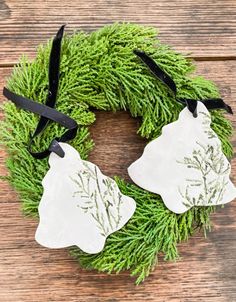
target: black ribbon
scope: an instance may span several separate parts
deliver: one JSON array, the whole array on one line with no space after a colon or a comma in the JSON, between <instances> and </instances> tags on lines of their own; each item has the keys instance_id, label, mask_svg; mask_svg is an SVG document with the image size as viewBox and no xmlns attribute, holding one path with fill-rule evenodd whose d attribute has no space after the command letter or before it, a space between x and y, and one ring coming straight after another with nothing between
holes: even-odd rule
<instances>
[{"instance_id":1,"label":"black ribbon","mask_svg":"<svg viewBox=\"0 0 236 302\"><path fill-rule=\"evenodd\" d=\"M45 104L38 103L22 96L16 94L4 87L3 91L3 95L14 103L18 107L40 115L40 119L36 128L28 144L28 150L30 154L34 157L38 159L42 159L48 156L52 152L56 153L59 157L64 157L64 152L58 142L65 142L74 138L75 138L77 132L78 126L77 122L68 116L54 109L56 102L59 83L60 56L61 50L61 43L63 36L64 29L65 25L63 25L58 31L53 41L51 50L50 54L49 65L49 83L47 99ZM40 134L45 130L49 123L49 121L53 121L58 123L64 127L68 129L61 137L53 139L50 145L46 150L39 152L32 152L32 146L34 138Z\"/></svg>"},{"instance_id":2,"label":"black ribbon","mask_svg":"<svg viewBox=\"0 0 236 302\"><path fill-rule=\"evenodd\" d=\"M142 62L146 64L150 70L154 75L157 78L169 88L172 92L173 93L176 100L177 101L187 106L187 107L194 117L197 117L197 101L201 101L206 107L208 110L215 109L223 109L227 111L228 113L233 114L233 112L230 106L225 103L222 98L200 99L201 100L190 99L178 98L176 97L177 91L176 85L172 78L164 71L160 68L154 60L144 52L143 51L135 50L134 53L136 55L142 60Z\"/></svg>"}]
</instances>

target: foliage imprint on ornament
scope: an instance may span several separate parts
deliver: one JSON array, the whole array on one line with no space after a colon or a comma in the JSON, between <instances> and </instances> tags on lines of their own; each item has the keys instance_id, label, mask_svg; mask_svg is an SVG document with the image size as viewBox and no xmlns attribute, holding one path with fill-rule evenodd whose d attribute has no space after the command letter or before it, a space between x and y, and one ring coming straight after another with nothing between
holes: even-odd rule
<instances>
[{"instance_id":1,"label":"foliage imprint on ornament","mask_svg":"<svg viewBox=\"0 0 236 302\"><path fill-rule=\"evenodd\" d=\"M110 178L104 178L101 180L98 176L98 168L94 165L93 169L84 161L83 163L86 168L83 172L77 174L78 178L72 180L78 185L78 191L74 192L73 196L75 197L79 195L78 202L77 206L81 209L86 213L90 214L97 224L101 232L99 233L103 236L106 237L111 233L115 231L119 226L121 219L120 209L123 204L122 194L120 192L115 182ZM104 187L104 190L101 188Z\"/></svg>"},{"instance_id":2,"label":"foliage imprint on ornament","mask_svg":"<svg viewBox=\"0 0 236 302\"><path fill-rule=\"evenodd\" d=\"M122 194L119 189L115 181L104 175L96 165L88 161L82 160L78 152L71 146L65 143L60 144L66 155L62 158L51 152L49 159L50 168L43 180L43 184L44 192L38 208L39 210L40 221L35 236L37 242L45 247L54 248L61 248L74 245L79 247L83 252L94 254L102 251L107 237L114 232L122 228L132 216L135 210L136 206L134 199Z\"/></svg>"},{"instance_id":3,"label":"foliage imprint on ornament","mask_svg":"<svg viewBox=\"0 0 236 302\"><path fill-rule=\"evenodd\" d=\"M178 162L185 165L189 168L197 170L199 173L199 177L195 179L186 179L187 185L183 193L179 187L179 192L184 199L183 203L187 208L191 208L193 206L205 205L205 206L214 204L216 205L220 204L223 198L228 182L228 176L230 169L229 163L224 161L223 154L219 145L215 149L210 145L204 146L199 143L196 143L199 145L199 149L193 151L192 157L185 157L183 162ZM198 186L200 191L198 196L191 196L191 189ZM211 173L215 173L211 180L208 176Z\"/></svg>"},{"instance_id":4,"label":"foliage imprint on ornament","mask_svg":"<svg viewBox=\"0 0 236 302\"><path fill-rule=\"evenodd\" d=\"M129 167L128 172L133 181L141 187L145 189L160 195L168 209L178 214L184 213L194 206L210 206L228 203L236 197L236 189L229 177L230 173L230 165L222 150L221 143L215 132L211 128L211 118L209 112L202 102L198 102L197 109L197 118L193 117L192 113L185 107L180 114L178 120L165 126L162 131L162 135L148 144L145 148L142 156Z\"/></svg>"},{"instance_id":5,"label":"foliage imprint on ornament","mask_svg":"<svg viewBox=\"0 0 236 302\"><path fill-rule=\"evenodd\" d=\"M198 142L196 143L200 147L194 150L191 157L184 157L183 162L177 161L178 163L186 165L190 169L194 169L198 171L199 175L198 179L186 179L187 185L183 193L179 187L179 192L184 199L183 203L188 209L194 206L205 205L205 206L214 204L217 205L221 203L228 183L228 176L230 172L230 163L224 160L224 156L222 152L220 143L213 148L213 146L209 144L205 146ZM204 117L202 122L204 129L204 133L207 134L209 140L217 138L216 134L207 126L210 124L211 120L209 115L202 111L198 113ZM191 196L191 189L194 187L199 187L200 191L198 196ZM210 181L208 175L212 172L214 175Z\"/></svg>"}]
</instances>

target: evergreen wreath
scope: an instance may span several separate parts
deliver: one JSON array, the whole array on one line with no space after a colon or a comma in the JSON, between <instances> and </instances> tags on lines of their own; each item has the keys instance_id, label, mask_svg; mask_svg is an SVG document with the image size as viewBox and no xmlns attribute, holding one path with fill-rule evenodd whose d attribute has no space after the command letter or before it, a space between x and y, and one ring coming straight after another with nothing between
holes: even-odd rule
<instances>
[{"instance_id":1,"label":"evergreen wreath","mask_svg":"<svg viewBox=\"0 0 236 302\"><path fill-rule=\"evenodd\" d=\"M57 109L75 119L79 125L78 133L72 144L79 152L82 158L86 159L94 145L89 135L89 127L95 120L93 109L109 111L128 110L133 117L140 117L141 123L138 132L141 136L151 140L159 136L163 127L176 120L183 106L175 100L168 88L154 77L133 53L133 49L141 49L150 55L166 73L172 77L176 84L179 98L200 99L218 97L219 93L215 85L202 77L191 75L195 68L192 61L157 41L157 32L155 28L126 23L117 23L102 28L92 33L77 32L63 39L60 69L60 84L57 105ZM193 208L183 214L175 214L166 208L160 196L146 191L132 184L127 183L119 177L114 177L122 193L135 199L137 206L136 212L126 226L108 237L105 248L100 254L86 254L77 248L71 248L70 252L80 263L83 267L111 273L129 269L137 278L137 284L144 280L157 262L157 255L162 252L165 260L174 260L178 258L177 244L192 235L196 229L210 230L210 214L215 210L214 206ZM17 108L10 102L5 102L2 107L6 119L0 123L1 144L5 146L8 152L6 164L10 172L7 179L19 194L24 214L38 217L38 206L42 193L42 180L48 168L47 159L37 161L28 153L26 145L31 131L38 123L38 116ZM48 66L51 41L45 46L40 46L35 59L31 62L23 56L8 81L7 87L14 92L41 103L45 101L48 85ZM232 133L232 125L219 110L211 111L213 129L221 140L224 154L228 157L232 157L232 147L229 140ZM62 134L64 129L52 122L41 138L36 140L35 148L46 148L53 138Z\"/></svg>"}]
</instances>

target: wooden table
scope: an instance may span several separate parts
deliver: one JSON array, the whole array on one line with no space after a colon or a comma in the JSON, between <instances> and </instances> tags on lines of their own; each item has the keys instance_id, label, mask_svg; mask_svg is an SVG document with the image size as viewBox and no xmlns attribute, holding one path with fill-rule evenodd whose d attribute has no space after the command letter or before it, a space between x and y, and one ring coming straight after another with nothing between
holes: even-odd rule
<instances>
[{"instance_id":1,"label":"wooden table","mask_svg":"<svg viewBox=\"0 0 236 302\"><path fill-rule=\"evenodd\" d=\"M127 271L117 275L109 275L80 269L75 261L70 258L66 250L49 250L40 247L33 239L37 221L21 216L19 198L7 183L1 183L0 188L0 302L41 301L79 301L94 302L105 301L109 302L128 301L220 301L229 302L236 301L236 202L232 203L212 216L213 232L209 233L206 240L202 234L197 234L187 242L178 246L183 259L173 264L161 261L145 282L137 287ZM196 61L198 72L218 83L225 101L231 105L236 113L236 0L230 0L187 0L175 0L171 1L157 0L152 1L148 0L63 0L0 0L0 82L1 90L20 55L25 52L30 58L34 57L36 44L43 43L54 34L62 23L67 23L67 33L76 28L91 31L111 22L122 20L151 25L159 28L161 41L170 44L177 50L190 54ZM96 143L96 147L90 158L108 175L120 175L128 178L126 168L141 152L145 142L136 135L137 122L124 113L98 113L96 124L92 128L92 133ZM0 170L2 175L7 173L4 167L5 153L0 150ZM233 176L236 183L236 159L233 159ZM130 151L124 155L123 149ZM233 140L236 147L236 136Z\"/></svg>"}]
</instances>

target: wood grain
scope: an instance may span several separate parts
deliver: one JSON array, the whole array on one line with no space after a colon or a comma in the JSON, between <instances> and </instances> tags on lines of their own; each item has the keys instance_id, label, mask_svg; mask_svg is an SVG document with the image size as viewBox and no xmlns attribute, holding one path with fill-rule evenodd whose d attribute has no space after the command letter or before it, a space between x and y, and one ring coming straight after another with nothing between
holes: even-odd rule
<instances>
[{"instance_id":1,"label":"wood grain","mask_svg":"<svg viewBox=\"0 0 236 302\"><path fill-rule=\"evenodd\" d=\"M69 257L66 250L49 250L41 247L33 240L37 221L22 216L17 196L7 183L0 183L0 190L0 302L56 301L99 302L140 301L180 301L229 302L236 301L236 202L230 203L213 215L213 231L206 240L202 234L197 234L187 242L178 245L182 259L175 263L166 262L161 259L159 264L146 281L137 288L134 284L134 279L129 277L129 272L124 272L119 275L109 275L80 269L75 261ZM97 112L97 120L91 130L96 146L90 157L91 160L99 165L103 172L109 175L121 175L128 179L126 170L129 164L141 154L145 141L137 135L138 121L130 118L128 113L120 112L115 114L111 113ZM236 61L201 62L197 62L198 72L217 82L224 98L233 108L236 113L236 83L234 79L236 70ZM0 68L0 89L2 89L6 77L10 74L11 68ZM1 174L5 174L4 161L6 157L4 151L0 151L0 168ZM236 182L236 158L232 162L233 169L232 174ZM232 140L236 141L235 135ZM233 117L235 127L236 121Z\"/></svg>"},{"instance_id":2,"label":"wood grain","mask_svg":"<svg viewBox=\"0 0 236 302\"><path fill-rule=\"evenodd\" d=\"M71 32L74 29L86 30L90 31L115 21L126 21L149 25L159 28L161 41L169 44L175 47L175 49L188 53L199 59L204 59L208 58L214 60L215 58L228 59L236 58L236 0L226 0L222 1L218 0L187 0L173 0L167 2L163 0L154 1L144 0L98 0L94 1L80 0L52 0L48 1L36 0L0 0L0 50L1 66L7 66L18 61L18 57L24 52L30 57L34 56L36 46L54 35L61 24L67 23L67 32Z\"/></svg>"}]
</instances>

